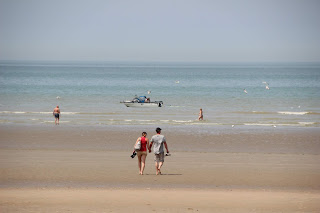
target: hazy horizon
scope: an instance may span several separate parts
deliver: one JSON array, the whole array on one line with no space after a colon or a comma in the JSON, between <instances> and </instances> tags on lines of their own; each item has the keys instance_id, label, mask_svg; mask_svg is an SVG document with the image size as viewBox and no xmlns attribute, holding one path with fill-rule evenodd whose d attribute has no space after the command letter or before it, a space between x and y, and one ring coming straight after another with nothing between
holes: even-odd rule
<instances>
[{"instance_id":1,"label":"hazy horizon","mask_svg":"<svg viewBox=\"0 0 320 213\"><path fill-rule=\"evenodd\" d=\"M102 62L150 62L159 63L163 62L174 63L188 62L193 63L266 63L274 62L283 63L315 63L320 62L320 1L313 0L307 1L296 0L268 1L261 0L257 1L249 0L237 1L233 0L223 1L135 1L104 1L100 0L88 1L42 1L38 0L20 1L0 0L0 61L54 61L65 62L69 61Z\"/></svg>"}]
</instances>

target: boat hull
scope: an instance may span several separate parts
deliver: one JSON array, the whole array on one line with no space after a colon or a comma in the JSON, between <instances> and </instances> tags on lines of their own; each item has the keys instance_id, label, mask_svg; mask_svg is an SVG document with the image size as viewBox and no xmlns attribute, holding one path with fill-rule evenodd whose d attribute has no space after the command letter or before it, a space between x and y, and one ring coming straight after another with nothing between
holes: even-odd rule
<instances>
[{"instance_id":1,"label":"boat hull","mask_svg":"<svg viewBox=\"0 0 320 213\"><path fill-rule=\"evenodd\" d=\"M127 102L122 102L128 107L162 107L163 103L159 102L142 103Z\"/></svg>"}]
</instances>

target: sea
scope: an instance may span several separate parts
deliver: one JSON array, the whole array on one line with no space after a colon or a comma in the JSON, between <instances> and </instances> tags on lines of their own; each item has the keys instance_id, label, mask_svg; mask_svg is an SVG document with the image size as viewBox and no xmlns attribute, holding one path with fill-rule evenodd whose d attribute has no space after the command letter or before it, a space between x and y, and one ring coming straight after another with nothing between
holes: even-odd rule
<instances>
[{"instance_id":1,"label":"sea","mask_svg":"<svg viewBox=\"0 0 320 213\"><path fill-rule=\"evenodd\" d=\"M1 61L0 66L0 124L5 125L54 125L54 118L52 112L57 104L61 111L60 126L94 126L135 128L141 126L183 128L187 130L204 129L209 130L219 128L231 129L238 128L316 128L320 127L320 63L214 63L162 62L45 62ZM153 101L163 101L163 106L154 108L138 108L126 107L121 101L132 99L135 95L148 97ZM199 108L203 109L204 121L198 121Z\"/></svg>"}]
</instances>

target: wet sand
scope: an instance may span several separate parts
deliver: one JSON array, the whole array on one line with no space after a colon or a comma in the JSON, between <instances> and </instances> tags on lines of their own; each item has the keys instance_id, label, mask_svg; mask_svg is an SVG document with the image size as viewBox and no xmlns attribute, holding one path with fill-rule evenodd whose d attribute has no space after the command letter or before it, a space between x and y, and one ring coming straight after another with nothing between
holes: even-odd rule
<instances>
[{"instance_id":1,"label":"wet sand","mask_svg":"<svg viewBox=\"0 0 320 213\"><path fill-rule=\"evenodd\" d=\"M188 129L186 130L182 127L163 127L162 133L166 136L169 147L173 152L193 152L228 153L268 153L291 154L312 154L316 155L320 154L320 133L319 128L286 128L250 129L232 128L225 130L216 130L213 126L212 131L203 132L196 130ZM150 139L155 133L155 127L128 126L124 127L120 126L116 127L110 126L94 126L90 127L82 126L70 126L62 125L58 126L50 125L0 125L0 132L1 138L0 149L62 150L82 150L86 151L90 150L107 151L126 151L130 152L137 138L141 136L141 132L147 131Z\"/></svg>"},{"instance_id":2,"label":"wet sand","mask_svg":"<svg viewBox=\"0 0 320 213\"><path fill-rule=\"evenodd\" d=\"M136 212L140 211L147 212L261 212L320 212L320 176L319 135L318 131L302 129L287 131L249 133L243 132L199 135L165 131L172 156L166 157L161 176L156 176L152 153L148 154L144 176L138 175L137 158L130 159L132 146L139 133L133 131L123 132L116 129L101 128L53 127L11 126L7 125L0 128L0 212Z\"/></svg>"}]
</instances>

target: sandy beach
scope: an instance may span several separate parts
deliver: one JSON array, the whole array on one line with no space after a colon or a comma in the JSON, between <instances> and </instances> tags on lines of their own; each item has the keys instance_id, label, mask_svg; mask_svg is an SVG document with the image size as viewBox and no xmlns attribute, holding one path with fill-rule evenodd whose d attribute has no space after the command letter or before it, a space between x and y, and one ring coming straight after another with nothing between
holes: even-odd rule
<instances>
[{"instance_id":1,"label":"sandy beach","mask_svg":"<svg viewBox=\"0 0 320 213\"><path fill-rule=\"evenodd\" d=\"M15 126L3 125L0 129L0 212L153 212L320 212L320 181L319 132L314 130L299 129L294 131L280 130L276 132L257 132L252 134L243 132L198 135L181 132L165 131L172 156L166 157L161 176L156 176L152 153L148 154L144 176L138 175L137 159L130 158L133 143L140 133L132 130L124 133L118 129L73 127L31 126Z\"/></svg>"},{"instance_id":2,"label":"sandy beach","mask_svg":"<svg viewBox=\"0 0 320 213\"><path fill-rule=\"evenodd\" d=\"M195 190L165 189L161 190L147 189L113 190L89 189L27 189L23 190L14 189L10 190L1 190L1 212L241 212L319 212L319 193L293 192L269 192L242 190Z\"/></svg>"}]
</instances>

